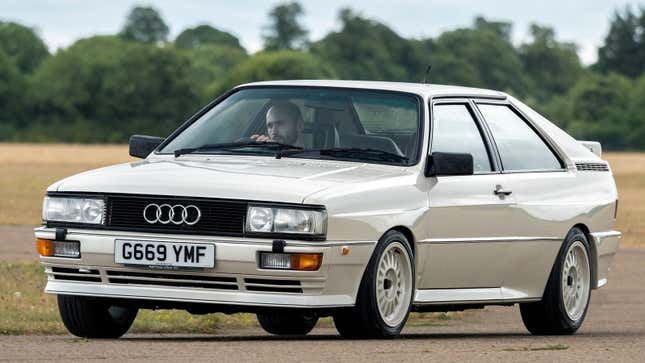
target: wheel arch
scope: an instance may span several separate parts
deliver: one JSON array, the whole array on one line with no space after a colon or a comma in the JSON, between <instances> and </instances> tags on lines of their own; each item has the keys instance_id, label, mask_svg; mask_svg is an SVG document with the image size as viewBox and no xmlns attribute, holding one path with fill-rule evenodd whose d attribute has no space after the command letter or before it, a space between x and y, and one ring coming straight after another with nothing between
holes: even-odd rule
<instances>
[{"instance_id":1,"label":"wheel arch","mask_svg":"<svg viewBox=\"0 0 645 363\"><path fill-rule=\"evenodd\" d=\"M393 230L397 231L401 233L405 236L409 243L412 251L413 258L415 258L416 252L416 241L414 237L414 235L410 229L404 226L399 225L391 228L382 234L384 235L389 232Z\"/></svg>"},{"instance_id":2,"label":"wheel arch","mask_svg":"<svg viewBox=\"0 0 645 363\"><path fill-rule=\"evenodd\" d=\"M583 223L578 223L571 228L567 234L574 228L580 229L584 234L589 244L590 252L590 264L591 282L591 286L593 290L598 288L597 268L598 270L598 256L597 247L588 227L588 226Z\"/></svg>"}]
</instances>

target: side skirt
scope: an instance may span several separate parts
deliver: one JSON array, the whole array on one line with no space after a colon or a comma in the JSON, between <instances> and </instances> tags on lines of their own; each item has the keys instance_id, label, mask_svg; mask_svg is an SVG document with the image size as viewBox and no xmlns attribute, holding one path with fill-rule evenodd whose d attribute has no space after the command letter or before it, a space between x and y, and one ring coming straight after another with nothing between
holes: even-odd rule
<instances>
[{"instance_id":1,"label":"side skirt","mask_svg":"<svg viewBox=\"0 0 645 363\"><path fill-rule=\"evenodd\" d=\"M418 305L435 305L458 304L498 304L502 305L523 302L539 301L542 297L535 297L529 296L525 293L520 291L503 287L497 287L495 288L476 288L454 289L420 289L416 290L413 304Z\"/></svg>"}]
</instances>

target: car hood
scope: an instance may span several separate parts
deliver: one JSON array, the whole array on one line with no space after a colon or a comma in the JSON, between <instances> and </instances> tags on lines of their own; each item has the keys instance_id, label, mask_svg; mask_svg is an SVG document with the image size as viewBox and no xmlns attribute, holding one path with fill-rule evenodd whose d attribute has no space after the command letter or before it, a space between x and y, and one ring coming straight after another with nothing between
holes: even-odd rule
<instances>
[{"instance_id":1,"label":"car hood","mask_svg":"<svg viewBox=\"0 0 645 363\"><path fill-rule=\"evenodd\" d=\"M51 186L47 191L70 192L145 194L237 199L301 203L309 195L334 186L396 176L401 174L405 168L392 166L347 162L290 158L277 159L270 157L228 156L182 156L181 158L163 157L96 169L69 177Z\"/></svg>"}]
</instances>

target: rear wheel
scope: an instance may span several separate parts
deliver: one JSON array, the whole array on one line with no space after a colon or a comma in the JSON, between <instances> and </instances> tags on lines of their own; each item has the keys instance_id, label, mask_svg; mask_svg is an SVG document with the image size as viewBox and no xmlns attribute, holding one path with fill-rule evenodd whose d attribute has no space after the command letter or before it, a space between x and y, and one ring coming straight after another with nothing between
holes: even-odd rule
<instances>
[{"instance_id":1,"label":"rear wheel","mask_svg":"<svg viewBox=\"0 0 645 363\"><path fill-rule=\"evenodd\" d=\"M70 333L79 337L88 338L119 338L127 332L135 319L139 309L136 309L113 306L99 299L93 299L76 296L57 295L59 311L62 319L65 326Z\"/></svg>"},{"instance_id":2,"label":"rear wheel","mask_svg":"<svg viewBox=\"0 0 645 363\"><path fill-rule=\"evenodd\" d=\"M397 231L390 231L381 238L375 250L361 282L357 298L357 302L354 308L337 313L333 317L335 325L341 336L349 338L390 338L398 335L407 321L410 309L414 287L414 268L411 249L407 238L401 233Z\"/></svg>"},{"instance_id":3,"label":"rear wheel","mask_svg":"<svg viewBox=\"0 0 645 363\"><path fill-rule=\"evenodd\" d=\"M257 320L265 331L271 334L280 335L306 335L312 330L318 321L318 317L310 314L296 313L270 313L272 314L257 313Z\"/></svg>"},{"instance_id":4,"label":"rear wheel","mask_svg":"<svg viewBox=\"0 0 645 363\"><path fill-rule=\"evenodd\" d=\"M580 229L574 228L569 233L563 245L552 271L544 293L542 301L534 303L520 304L520 309L523 321L527 329L534 335L563 335L575 333L582 324L586 315L590 299L591 285L591 279L589 249L589 244L584 233Z\"/></svg>"}]
</instances>

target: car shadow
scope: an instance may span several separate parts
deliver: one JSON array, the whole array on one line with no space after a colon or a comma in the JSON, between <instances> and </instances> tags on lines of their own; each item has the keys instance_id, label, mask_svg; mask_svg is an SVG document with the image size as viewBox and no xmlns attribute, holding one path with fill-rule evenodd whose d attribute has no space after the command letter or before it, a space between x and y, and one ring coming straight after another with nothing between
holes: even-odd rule
<instances>
[{"instance_id":1,"label":"car shadow","mask_svg":"<svg viewBox=\"0 0 645 363\"><path fill-rule=\"evenodd\" d=\"M641 331L618 332L614 331L601 332L595 331L593 332L579 332L573 335L567 336L536 336L532 335L527 332L477 332L469 333L459 332L449 333L443 332L439 333L407 333L393 339L386 339L378 341L426 340L456 340L465 339L502 341L509 338L516 339L533 341L541 338L555 338L594 339L606 337L635 336L644 336L645 332ZM260 333L256 335L228 335L224 336L192 335L155 335L149 334L141 335L135 334L126 336L118 340L138 342L233 342L276 341L356 341L351 339L346 339L334 334L316 334L304 336L286 336L264 335Z\"/></svg>"},{"instance_id":2,"label":"car shadow","mask_svg":"<svg viewBox=\"0 0 645 363\"><path fill-rule=\"evenodd\" d=\"M143 342L164 342L171 341L176 342L180 341L201 342L207 342L270 341L352 341L349 339L345 339L338 335L326 334L316 334L304 336L286 336L264 335L261 334L257 335L232 335L222 336L184 335L186 336L174 335L170 336L164 335L153 336L149 335L142 336L136 335L129 335L122 338L123 340ZM420 334L412 333L407 334L403 334L396 338L389 340L431 340L475 338L488 339L532 337L529 333L424 333Z\"/></svg>"}]
</instances>

